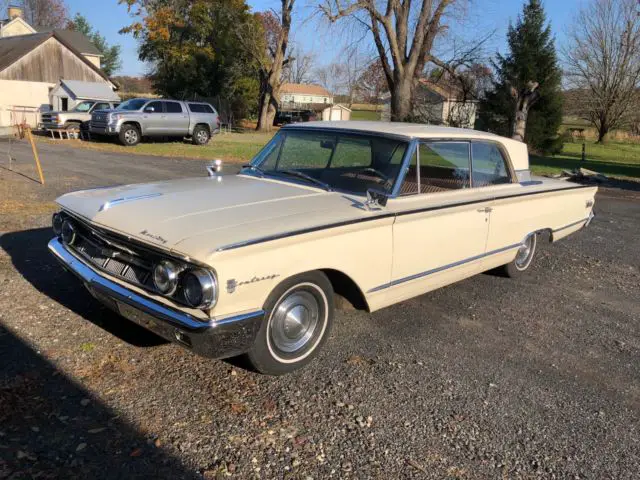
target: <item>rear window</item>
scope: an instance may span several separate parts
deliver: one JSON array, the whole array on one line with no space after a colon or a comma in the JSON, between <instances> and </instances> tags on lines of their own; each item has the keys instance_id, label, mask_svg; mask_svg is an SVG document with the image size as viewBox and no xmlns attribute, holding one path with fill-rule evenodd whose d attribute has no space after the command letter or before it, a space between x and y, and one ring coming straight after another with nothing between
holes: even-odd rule
<instances>
[{"instance_id":1,"label":"rear window","mask_svg":"<svg viewBox=\"0 0 640 480\"><path fill-rule=\"evenodd\" d=\"M181 113L183 112L182 107L179 102L165 102L166 113Z\"/></svg>"},{"instance_id":2,"label":"rear window","mask_svg":"<svg viewBox=\"0 0 640 480\"><path fill-rule=\"evenodd\" d=\"M211 105L207 104L203 104L189 103L189 108L191 112L196 113L204 113L213 114L216 112L215 111Z\"/></svg>"}]
</instances>

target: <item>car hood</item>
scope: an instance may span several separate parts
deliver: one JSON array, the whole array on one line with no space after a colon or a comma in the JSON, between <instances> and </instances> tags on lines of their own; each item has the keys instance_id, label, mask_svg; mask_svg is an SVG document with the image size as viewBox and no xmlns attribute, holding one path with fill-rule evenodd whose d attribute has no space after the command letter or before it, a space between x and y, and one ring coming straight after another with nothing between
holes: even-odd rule
<instances>
[{"instance_id":1,"label":"car hood","mask_svg":"<svg viewBox=\"0 0 640 480\"><path fill-rule=\"evenodd\" d=\"M341 194L295 184L245 175L227 175L218 177L192 178L172 181L86 190L67 194L57 199L57 203L63 208L97 225L149 244L203 261L223 247L252 240L337 222L365 215L356 198L351 199Z\"/></svg>"}]
</instances>

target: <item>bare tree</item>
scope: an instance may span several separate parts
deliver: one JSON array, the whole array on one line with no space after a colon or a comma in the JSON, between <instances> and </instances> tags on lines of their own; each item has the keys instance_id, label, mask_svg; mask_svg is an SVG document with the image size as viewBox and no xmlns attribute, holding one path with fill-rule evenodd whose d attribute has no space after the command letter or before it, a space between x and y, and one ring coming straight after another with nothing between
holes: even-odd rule
<instances>
[{"instance_id":1,"label":"bare tree","mask_svg":"<svg viewBox=\"0 0 640 480\"><path fill-rule=\"evenodd\" d=\"M302 84L310 82L314 61L314 56L309 53L304 53L300 47L296 47L290 55L289 60L284 68L284 72L283 75L285 80L290 83L295 83Z\"/></svg>"},{"instance_id":2,"label":"bare tree","mask_svg":"<svg viewBox=\"0 0 640 480\"><path fill-rule=\"evenodd\" d=\"M314 72L314 80L322 86L328 91L334 95L340 92L342 85L342 80L344 76L343 65L336 63L330 63L332 64L317 68Z\"/></svg>"},{"instance_id":3,"label":"bare tree","mask_svg":"<svg viewBox=\"0 0 640 480\"><path fill-rule=\"evenodd\" d=\"M412 8L412 0L344 0L323 0L326 2L319 8L332 23L343 17L353 17L367 28L372 34L387 82L391 96L391 120L402 121L411 117L413 100L417 83L427 63L431 62L443 68L451 69L450 65L434 56L432 52L435 40L446 28L442 22L444 13L454 4L465 0L421 0L421 6Z\"/></svg>"},{"instance_id":4,"label":"bare tree","mask_svg":"<svg viewBox=\"0 0 640 480\"><path fill-rule=\"evenodd\" d=\"M64 28L68 20L68 9L64 0L11 0L4 2L0 2L1 13L6 13L6 6L13 5L22 8L23 12L24 20L32 26L39 26L57 28Z\"/></svg>"},{"instance_id":5,"label":"bare tree","mask_svg":"<svg viewBox=\"0 0 640 480\"><path fill-rule=\"evenodd\" d=\"M280 92L283 81L283 72L289 60L287 56L287 50L292 19L292 11L296 0L281 0L281 12L277 15L270 11L256 14L258 22L238 28L236 37L243 46L246 52L253 57L258 66L260 81L259 115L257 127L257 131L271 131L280 100Z\"/></svg>"},{"instance_id":6,"label":"bare tree","mask_svg":"<svg viewBox=\"0 0 640 480\"><path fill-rule=\"evenodd\" d=\"M598 132L598 142L604 142L608 133L613 129L623 126L631 120L631 115L636 112L639 106L637 90L640 85L640 14L637 0L592 0L589 4L579 12L568 33L568 40L564 52L567 79L571 87L581 92L581 109L583 116L593 124Z\"/></svg>"},{"instance_id":7,"label":"bare tree","mask_svg":"<svg viewBox=\"0 0 640 480\"><path fill-rule=\"evenodd\" d=\"M376 104L380 102L381 95L388 90L388 86L386 80L382 65L379 59L367 66L361 73L357 86L359 94L362 95L367 102Z\"/></svg>"}]
</instances>

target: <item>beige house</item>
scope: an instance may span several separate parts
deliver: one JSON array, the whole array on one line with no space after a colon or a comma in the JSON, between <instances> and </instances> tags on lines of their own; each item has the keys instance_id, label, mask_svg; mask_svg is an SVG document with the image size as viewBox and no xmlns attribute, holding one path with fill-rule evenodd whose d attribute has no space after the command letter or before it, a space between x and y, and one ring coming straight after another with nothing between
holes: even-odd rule
<instances>
[{"instance_id":1,"label":"beige house","mask_svg":"<svg viewBox=\"0 0 640 480\"><path fill-rule=\"evenodd\" d=\"M433 125L440 125L464 128L473 128L475 123L478 103L475 99L467 98L462 91L454 86L443 83L436 83L426 79L420 79L417 89L413 109L413 114L415 121ZM383 95L383 106L381 114L381 120L390 122L390 94Z\"/></svg>"},{"instance_id":2,"label":"beige house","mask_svg":"<svg viewBox=\"0 0 640 480\"><path fill-rule=\"evenodd\" d=\"M116 87L100 69L100 53L85 36L77 32L61 30L53 30L37 32L22 19L20 8L11 7L8 12L9 18L1 22L0 47L0 129L6 133L13 125L26 123L34 127L40 122L40 112L49 110L51 93L61 80L89 82L104 84L116 91Z\"/></svg>"},{"instance_id":3,"label":"beige house","mask_svg":"<svg viewBox=\"0 0 640 480\"><path fill-rule=\"evenodd\" d=\"M301 105L322 104L333 105L333 96L326 89L319 85L307 84L286 83L282 85L280 92L281 94L281 102L283 107L290 105Z\"/></svg>"}]
</instances>

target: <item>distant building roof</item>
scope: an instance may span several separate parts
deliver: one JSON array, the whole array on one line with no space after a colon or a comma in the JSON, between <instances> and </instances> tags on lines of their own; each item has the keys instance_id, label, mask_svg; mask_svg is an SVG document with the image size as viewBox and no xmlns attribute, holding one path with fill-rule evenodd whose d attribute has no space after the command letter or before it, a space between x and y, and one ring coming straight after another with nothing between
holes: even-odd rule
<instances>
[{"instance_id":1,"label":"distant building roof","mask_svg":"<svg viewBox=\"0 0 640 480\"><path fill-rule=\"evenodd\" d=\"M436 82L422 77L419 81L421 85L435 93L446 100L472 102L476 99L470 98L464 98L465 96L462 88L457 85L444 81L444 80Z\"/></svg>"},{"instance_id":2,"label":"distant building roof","mask_svg":"<svg viewBox=\"0 0 640 480\"><path fill-rule=\"evenodd\" d=\"M49 27L34 27L40 33L49 33L54 32L57 37L73 47L81 53L90 55L103 56L102 54L87 36L77 31L72 30L56 29Z\"/></svg>"},{"instance_id":3,"label":"distant building roof","mask_svg":"<svg viewBox=\"0 0 640 480\"><path fill-rule=\"evenodd\" d=\"M332 96L326 89L319 85L311 84L284 83L281 87L281 93L309 95L326 96L330 97Z\"/></svg>"},{"instance_id":4,"label":"distant building roof","mask_svg":"<svg viewBox=\"0 0 640 480\"><path fill-rule=\"evenodd\" d=\"M19 60L27 54L49 39L54 38L78 56L79 59L105 79L110 82L109 78L105 75L103 71L97 67L82 55L86 53L91 54L90 52L81 52L82 45L73 45L72 40L78 36L61 34L60 32L70 32L62 30L51 30L46 32L0 38L0 72L4 70Z\"/></svg>"},{"instance_id":5,"label":"distant building roof","mask_svg":"<svg viewBox=\"0 0 640 480\"><path fill-rule=\"evenodd\" d=\"M119 101L120 98L107 83L90 82L71 80L61 80L60 82L62 86L73 94L78 99L104 100L107 101Z\"/></svg>"}]
</instances>

